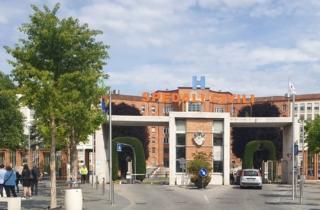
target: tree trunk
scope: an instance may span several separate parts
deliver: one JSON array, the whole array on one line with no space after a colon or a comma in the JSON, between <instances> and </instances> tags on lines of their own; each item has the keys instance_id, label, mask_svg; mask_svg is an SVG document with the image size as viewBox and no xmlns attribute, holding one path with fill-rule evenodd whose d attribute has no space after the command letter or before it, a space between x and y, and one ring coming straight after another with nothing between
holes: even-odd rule
<instances>
[{"instance_id":1,"label":"tree trunk","mask_svg":"<svg viewBox=\"0 0 320 210\"><path fill-rule=\"evenodd\" d=\"M55 208L57 207L56 190L56 160L55 156L56 144L56 135L57 129L56 127L55 116L51 116L50 129L51 127L51 141L50 160L50 172L51 190L51 197L50 208Z\"/></svg>"},{"instance_id":2,"label":"tree trunk","mask_svg":"<svg viewBox=\"0 0 320 210\"><path fill-rule=\"evenodd\" d=\"M77 180L78 172L78 157L77 144L75 136L75 133L73 129L70 141L70 154L71 168L72 174L71 172L72 178L72 180Z\"/></svg>"}]
</instances>

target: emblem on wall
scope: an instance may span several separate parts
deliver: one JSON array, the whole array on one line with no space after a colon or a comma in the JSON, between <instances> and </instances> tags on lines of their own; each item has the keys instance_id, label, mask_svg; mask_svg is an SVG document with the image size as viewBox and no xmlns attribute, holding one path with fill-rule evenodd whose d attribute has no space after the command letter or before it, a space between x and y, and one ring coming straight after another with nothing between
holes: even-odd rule
<instances>
[{"instance_id":1,"label":"emblem on wall","mask_svg":"<svg viewBox=\"0 0 320 210\"><path fill-rule=\"evenodd\" d=\"M195 133L194 134L194 138L193 138L195 143L199 146L203 145L203 144L205 140L205 134L202 132L197 132Z\"/></svg>"}]
</instances>

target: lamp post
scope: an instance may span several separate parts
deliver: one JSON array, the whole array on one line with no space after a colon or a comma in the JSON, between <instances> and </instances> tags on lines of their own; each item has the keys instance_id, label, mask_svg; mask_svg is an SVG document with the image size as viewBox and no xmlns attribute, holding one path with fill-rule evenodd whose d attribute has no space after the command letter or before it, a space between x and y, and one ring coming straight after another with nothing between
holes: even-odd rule
<instances>
[{"instance_id":1,"label":"lamp post","mask_svg":"<svg viewBox=\"0 0 320 210\"><path fill-rule=\"evenodd\" d=\"M303 202L303 197L304 181L304 142L305 136L304 131L305 133L304 129L305 123L304 125L304 120L301 120L300 123L302 123L302 155L301 168L300 172L301 170L300 179L300 206Z\"/></svg>"},{"instance_id":2,"label":"lamp post","mask_svg":"<svg viewBox=\"0 0 320 210\"><path fill-rule=\"evenodd\" d=\"M292 90L291 95L292 93L292 200L296 199L295 198L295 157L294 152L295 136L295 125L294 127L295 121L295 94Z\"/></svg>"}]
</instances>

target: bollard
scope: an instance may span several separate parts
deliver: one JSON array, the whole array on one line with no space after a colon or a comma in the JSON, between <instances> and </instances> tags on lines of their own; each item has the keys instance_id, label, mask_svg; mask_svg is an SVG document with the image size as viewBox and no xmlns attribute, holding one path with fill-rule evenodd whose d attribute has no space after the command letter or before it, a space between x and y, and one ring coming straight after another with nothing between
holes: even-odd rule
<instances>
[{"instance_id":1,"label":"bollard","mask_svg":"<svg viewBox=\"0 0 320 210\"><path fill-rule=\"evenodd\" d=\"M99 185L98 176L96 176L96 180L95 185L96 190L98 190Z\"/></svg>"},{"instance_id":2,"label":"bollard","mask_svg":"<svg viewBox=\"0 0 320 210\"><path fill-rule=\"evenodd\" d=\"M68 210L82 210L83 202L82 190L80 189L69 189L65 190L65 209Z\"/></svg>"},{"instance_id":3,"label":"bollard","mask_svg":"<svg viewBox=\"0 0 320 210\"><path fill-rule=\"evenodd\" d=\"M104 196L105 192L105 178L103 178L102 189L102 193Z\"/></svg>"}]
</instances>

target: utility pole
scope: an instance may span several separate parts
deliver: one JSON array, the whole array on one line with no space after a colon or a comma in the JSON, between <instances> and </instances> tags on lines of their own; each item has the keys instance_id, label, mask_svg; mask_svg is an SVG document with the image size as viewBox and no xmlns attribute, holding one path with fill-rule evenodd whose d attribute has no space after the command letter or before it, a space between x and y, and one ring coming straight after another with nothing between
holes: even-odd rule
<instances>
[{"instance_id":1,"label":"utility pole","mask_svg":"<svg viewBox=\"0 0 320 210\"><path fill-rule=\"evenodd\" d=\"M109 93L109 184L110 188L109 192L109 196L111 203L111 205L114 205L114 189L112 175L112 95L111 88L110 86Z\"/></svg>"}]
</instances>

